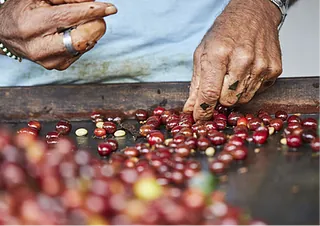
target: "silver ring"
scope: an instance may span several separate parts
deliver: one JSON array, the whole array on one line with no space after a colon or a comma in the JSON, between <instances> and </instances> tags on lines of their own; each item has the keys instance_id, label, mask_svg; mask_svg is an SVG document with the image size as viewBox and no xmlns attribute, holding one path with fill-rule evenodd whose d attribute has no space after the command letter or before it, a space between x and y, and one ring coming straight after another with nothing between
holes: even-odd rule
<instances>
[{"instance_id":1,"label":"silver ring","mask_svg":"<svg viewBox=\"0 0 320 226\"><path fill-rule=\"evenodd\" d=\"M75 50L72 43L71 32L72 29L69 29L63 32L63 43L65 46L68 52L74 56L80 55L79 54L79 52Z\"/></svg>"}]
</instances>

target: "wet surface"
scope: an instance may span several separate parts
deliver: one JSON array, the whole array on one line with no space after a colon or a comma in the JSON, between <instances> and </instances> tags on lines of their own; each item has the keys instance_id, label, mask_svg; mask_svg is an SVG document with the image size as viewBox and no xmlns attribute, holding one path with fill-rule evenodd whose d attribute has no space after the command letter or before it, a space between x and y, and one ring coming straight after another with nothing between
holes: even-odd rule
<instances>
[{"instance_id":1,"label":"wet surface","mask_svg":"<svg viewBox=\"0 0 320 226\"><path fill-rule=\"evenodd\" d=\"M280 145L281 132L271 135L266 144L259 146L252 143L248 144L249 150L249 156L246 161L239 163L233 163L226 176L219 178L227 181L220 183L219 188L227 192L227 200L232 204L240 207L252 214L254 218L263 220L269 224L319 224L319 156L313 156L310 146L306 144L297 149L290 149L286 146ZM85 149L89 151L98 158L100 158L96 150L98 143L104 140L92 139L95 126L93 122L89 121L76 121L72 122L72 130L69 136L75 141L80 149ZM119 150L131 145L135 142L136 133L127 132L125 137L116 138L119 144ZM56 120L42 123L41 137L45 136L47 132L55 130ZM203 170L207 170L207 165L208 157L202 153L196 153L189 158L198 159L202 164ZM134 120L128 120L123 122L124 128L139 128L139 123ZM15 131L23 127L27 126L27 122L11 123L5 124ZM79 128L85 128L89 131L87 137L75 137L75 130ZM310 117L319 118L319 115L302 115L301 118ZM144 138L137 138L136 142L145 142ZM222 150L222 147L216 147L216 154Z\"/></svg>"}]
</instances>

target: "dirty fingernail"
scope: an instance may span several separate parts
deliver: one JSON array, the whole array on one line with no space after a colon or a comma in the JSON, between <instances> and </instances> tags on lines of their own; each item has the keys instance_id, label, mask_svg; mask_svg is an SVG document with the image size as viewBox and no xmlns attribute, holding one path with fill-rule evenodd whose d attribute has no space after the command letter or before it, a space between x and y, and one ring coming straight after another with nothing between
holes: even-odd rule
<instances>
[{"instance_id":1,"label":"dirty fingernail","mask_svg":"<svg viewBox=\"0 0 320 226\"><path fill-rule=\"evenodd\" d=\"M105 9L105 13L108 15L117 13L117 8L114 6L109 6Z\"/></svg>"}]
</instances>

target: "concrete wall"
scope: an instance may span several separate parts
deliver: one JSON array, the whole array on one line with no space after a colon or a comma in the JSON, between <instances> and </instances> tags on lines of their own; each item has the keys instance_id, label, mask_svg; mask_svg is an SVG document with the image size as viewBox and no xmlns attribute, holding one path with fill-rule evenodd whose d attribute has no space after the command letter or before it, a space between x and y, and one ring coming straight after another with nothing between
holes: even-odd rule
<instances>
[{"instance_id":1,"label":"concrete wall","mask_svg":"<svg viewBox=\"0 0 320 226\"><path fill-rule=\"evenodd\" d=\"M319 0L300 0L290 8L288 14L286 21L281 30L280 35L283 57L283 66L284 70L281 77L302 76L319 76Z\"/></svg>"}]
</instances>

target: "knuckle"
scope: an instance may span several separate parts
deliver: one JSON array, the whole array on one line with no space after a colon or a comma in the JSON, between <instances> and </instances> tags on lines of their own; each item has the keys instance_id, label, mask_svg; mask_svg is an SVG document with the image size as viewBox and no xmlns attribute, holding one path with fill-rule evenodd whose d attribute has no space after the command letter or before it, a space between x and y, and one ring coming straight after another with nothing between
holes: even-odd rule
<instances>
[{"instance_id":1,"label":"knuckle","mask_svg":"<svg viewBox=\"0 0 320 226\"><path fill-rule=\"evenodd\" d=\"M257 76L268 70L268 64L266 59L264 58L257 58L255 61L254 65L253 66L252 73L253 75L257 75Z\"/></svg>"},{"instance_id":2,"label":"knuckle","mask_svg":"<svg viewBox=\"0 0 320 226\"><path fill-rule=\"evenodd\" d=\"M267 61L263 58L259 58L257 59L256 60L255 65L256 69L261 70L259 71L263 71L267 69L268 67Z\"/></svg>"},{"instance_id":3,"label":"knuckle","mask_svg":"<svg viewBox=\"0 0 320 226\"><path fill-rule=\"evenodd\" d=\"M22 40L26 40L33 36L34 35L33 28L32 29L29 25L22 21L18 21L17 25L17 29L19 32L19 36Z\"/></svg>"},{"instance_id":4,"label":"knuckle","mask_svg":"<svg viewBox=\"0 0 320 226\"><path fill-rule=\"evenodd\" d=\"M282 74L283 70L281 62L274 62L272 63L271 63L269 67L270 75L273 77L278 76Z\"/></svg>"},{"instance_id":5,"label":"knuckle","mask_svg":"<svg viewBox=\"0 0 320 226\"><path fill-rule=\"evenodd\" d=\"M212 49L214 50L213 52L213 56L219 58L226 58L231 52L231 48L224 44L225 43L219 43L218 41L218 43L214 45Z\"/></svg>"},{"instance_id":6,"label":"knuckle","mask_svg":"<svg viewBox=\"0 0 320 226\"><path fill-rule=\"evenodd\" d=\"M254 52L252 48L246 47L238 47L235 51L234 53L236 61L239 63L237 64L247 65L253 62L254 58Z\"/></svg>"}]
</instances>

